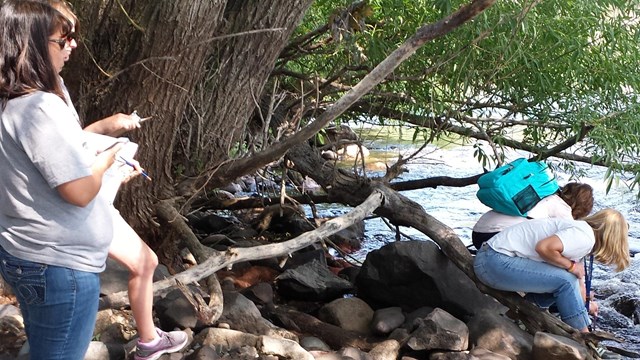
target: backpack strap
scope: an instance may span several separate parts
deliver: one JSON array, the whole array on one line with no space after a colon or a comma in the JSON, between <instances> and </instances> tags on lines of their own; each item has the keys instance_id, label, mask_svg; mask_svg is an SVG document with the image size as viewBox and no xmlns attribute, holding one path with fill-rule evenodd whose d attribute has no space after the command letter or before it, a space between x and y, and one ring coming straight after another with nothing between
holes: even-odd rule
<instances>
[{"instance_id":1,"label":"backpack strap","mask_svg":"<svg viewBox=\"0 0 640 360\"><path fill-rule=\"evenodd\" d=\"M594 254L590 254L588 262L586 257L584 257L585 278L586 298L585 304L587 312L589 312L590 298L591 294L591 285L593 270L593 266ZM593 331L595 327L595 322L596 318L594 315L594 321L589 327L589 331Z\"/></svg>"}]
</instances>

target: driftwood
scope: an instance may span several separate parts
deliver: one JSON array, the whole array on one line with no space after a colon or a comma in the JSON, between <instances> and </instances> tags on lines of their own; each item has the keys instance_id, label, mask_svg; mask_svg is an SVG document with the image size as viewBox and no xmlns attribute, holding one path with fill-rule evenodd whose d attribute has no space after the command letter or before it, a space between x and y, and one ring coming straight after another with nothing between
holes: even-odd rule
<instances>
[{"instance_id":1,"label":"driftwood","mask_svg":"<svg viewBox=\"0 0 640 360\"><path fill-rule=\"evenodd\" d=\"M332 219L319 226L316 230L305 233L293 239L280 243L248 248L231 248L223 252L210 249L210 256L197 265L174 276L154 283L154 296L160 297L165 295L175 287L176 283L189 284L211 276L215 276L215 272L238 262L272 258L288 254L317 242L362 220L369 215L383 203L383 195L379 192L372 192L368 198L348 213L340 217ZM121 308L129 305L127 290L102 297L100 308ZM181 217L174 214L165 220L180 228L187 233L186 237L195 236L191 231L182 229L186 225ZM166 204L164 215L171 214L170 208L177 214L174 207ZM204 246L199 244L189 243L190 248L197 249Z\"/></svg>"},{"instance_id":2,"label":"driftwood","mask_svg":"<svg viewBox=\"0 0 640 360\"><path fill-rule=\"evenodd\" d=\"M425 25L418 28L415 34L409 38L369 72L363 79L325 110L320 113L314 120L291 136L271 146L266 150L241 159L226 163L204 172L196 178L186 181L195 183L180 185L185 188L202 189L208 184L214 186L227 184L240 176L251 173L288 153L291 148L308 140L347 110L373 88L386 79L398 67L421 47L428 42L448 34L457 28L470 21L494 4L496 0L473 0L450 15L434 23Z\"/></svg>"},{"instance_id":3,"label":"driftwood","mask_svg":"<svg viewBox=\"0 0 640 360\"><path fill-rule=\"evenodd\" d=\"M473 270L471 255L456 234L448 227L425 212L419 204L403 196L379 182L358 178L352 178L351 186L346 186L349 181L349 175L343 172L336 172L335 182L342 185L331 187L330 196L339 196L346 203L357 203L365 193L370 193L363 202L346 215L328 221L316 229L285 242L248 248L232 248L224 252L208 250L211 254L204 262L170 278L154 283L154 296L165 296L177 283L188 284L206 278L215 278L215 271L238 262L270 258L287 254L303 248L350 226L356 222L362 220L373 212L388 219L397 226L410 226L422 232L438 244L445 255L474 281L481 291L492 296L516 313L531 333L542 331L572 338L588 347L601 339L615 339L607 333L590 333L586 337L573 328L514 293L498 291L484 285L478 281ZM316 319L294 311L281 309L278 315L282 319L287 319L302 331L315 334L328 341L336 344L354 346L364 350L370 349L372 345L362 338L345 334L337 337L333 335L333 327ZM120 308L128 305L127 291L123 291L101 298L101 308ZM162 219L183 230L186 225L173 206L169 206L164 210L173 209L174 214L169 219ZM221 315L221 291L216 300L220 308L216 310L207 310L202 316L213 322ZM189 244L195 248L204 247L195 242ZM194 236L189 229L187 237ZM167 211L166 215L173 212Z\"/></svg>"},{"instance_id":4,"label":"driftwood","mask_svg":"<svg viewBox=\"0 0 640 360\"><path fill-rule=\"evenodd\" d=\"M314 152L308 144L302 144L292 149L288 156L300 172L313 178L328 191L330 198L343 203L352 205L357 204L373 191L383 193L385 200L381 207L376 210L375 214L385 217L394 225L412 227L420 231L438 244L444 254L459 268L476 283L477 287L483 292L493 297L513 311L523 322L529 332L534 334L537 330L571 338L585 345L592 340L593 336L605 338L592 333L587 339L576 330L547 312L542 311L536 306L515 293L500 291L490 288L479 282L475 275L472 256L454 231L430 215L417 203L389 188L385 182L363 178L333 167ZM323 174L318 174L317 169L324 169Z\"/></svg>"},{"instance_id":5,"label":"driftwood","mask_svg":"<svg viewBox=\"0 0 640 360\"><path fill-rule=\"evenodd\" d=\"M204 299L199 293L190 291L188 287L176 280L176 285L181 291L187 300L196 311L199 322L206 325L210 326L214 324L216 320L220 317L222 310L221 306L219 310L217 306L211 306L205 303Z\"/></svg>"},{"instance_id":6,"label":"driftwood","mask_svg":"<svg viewBox=\"0 0 640 360\"><path fill-rule=\"evenodd\" d=\"M361 212L350 224L363 219L371 210L381 207L375 212L397 225L412 226L423 232L438 244L446 255L465 273L475 280L470 256L459 238L445 225L428 215L420 205L387 188L388 184L371 182L336 169L333 173L324 171L324 161L313 162L311 168L302 166L308 159L300 161L299 155L295 167L301 166L301 172L310 176L329 191L329 200L358 206L350 213L343 217L331 220L315 230L283 243L267 245L253 248L231 249L225 252L208 251L200 244L172 204L160 203L156 210L160 219L177 230L200 264L173 277L154 284L154 295L159 296L166 294L178 281L187 284L213 275L217 270L237 262L275 257L295 251L347 227L346 222L351 214ZM410 38L370 72L367 76L319 116L315 121L287 139L273 146L267 151L220 166L212 173L206 172L190 187L202 190L207 182L226 184L242 174L250 173L263 165L285 154L296 153L297 144L303 144L331 121L344 112L366 93L379 83L426 42L444 35L475 17L493 4L496 0L475 0L450 16L434 24L423 26ZM530 318L538 318L541 312L531 304L513 295L493 291L479 285L480 289L492 295L509 307L523 312ZM552 316L544 315L530 327L538 324L540 329L546 329L553 333L564 335L569 331L573 332ZM127 292L120 292L102 298L101 307L123 307L128 305Z\"/></svg>"},{"instance_id":7,"label":"driftwood","mask_svg":"<svg viewBox=\"0 0 640 360\"><path fill-rule=\"evenodd\" d=\"M322 321L311 315L292 309L284 307L276 307L272 312L283 324L291 324L285 327L293 328L305 334L309 334L316 337L320 338L332 348L337 349L347 347L354 347L364 351L369 351L376 345L369 342L361 335L355 332L345 330L335 325L329 324Z\"/></svg>"}]
</instances>

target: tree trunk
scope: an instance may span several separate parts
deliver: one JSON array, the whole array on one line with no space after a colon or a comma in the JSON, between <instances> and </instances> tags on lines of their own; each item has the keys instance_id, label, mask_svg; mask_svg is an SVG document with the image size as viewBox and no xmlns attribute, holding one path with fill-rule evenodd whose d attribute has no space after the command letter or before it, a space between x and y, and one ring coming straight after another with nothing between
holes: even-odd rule
<instances>
[{"instance_id":1,"label":"tree trunk","mask_svg":"<svg viewBox=\"0 0 640 360\"><path fill-rule=\"evenodd\" d=\"M189 124L188 140L182 146L189 148L184 159L188 164L186 175L193 176L198 175L204 169L221 163L247 135L245 130L257 106L265 85L280 53L287 44L296 27L311 4L313 0L251 0L247 1L228 1L224 14L224 20L215 32L222 38L211 42L212 54L207 63L207 75L200 83L198 94L202 96L202 100L194 104L196 108ZM201 124L195 123L196 119L205 119Z\"/></svg>"},{"instance_id":2,"label":"tree trunk","mask_svg":"<svg viewBox=\"0 0 640 360\"><path fill-rule=\"evenodd\" d=\"M153 214L152 203L156 200L170 197L174 195L173 177L172 152L179 140L177 130L182 122L184 110L192 100L190 96L202 77L205 62L210 52L210 44L205 42L199 43L193 40L213 37L213 30L219 25L225 2L220 0L208 1L190 1L188 7L185 3L172 1L150 2L122 1L115 3L101 0L75 1L80 21L83 47L78 48L75 52L71 66L75 68L78 62L82 72L70 72L68 78L72 91L79 95L77 102L80 114L84 114L90 120L96 120L117 112L129 112L136 110L143 116L153 115L153 119L145 122L140 130L130 132L127 136L140 145L137 157L153 179L151 183L138 178L120 190L118 207L125 217L136 230L153 228L151 219Z\"/></svg>"},{"instance_id":3,"label":"tree trunk","mask_svg":"<svg viewBox=\"0 0 640 360\"><path fill-rule=\"evenodd\" d=\"M75 51L70 66L75 70L64 74L82 117L95 120L117 112L138 111L141 116L154 116L142 128L126 135L140 145L137 158L153 179L151 183L138 179L121 189L117 205L127 220L152 244L154 236L153 203L176 196L176 179L180 174L193 175L224 160L240 137L277 57L310 4L312 0L192 1L141 2L129 0L116 2L105 0L73 0L79 19L83 46ZM196 189L187 189L186 196Z\"/></svg>"}]
</instances>

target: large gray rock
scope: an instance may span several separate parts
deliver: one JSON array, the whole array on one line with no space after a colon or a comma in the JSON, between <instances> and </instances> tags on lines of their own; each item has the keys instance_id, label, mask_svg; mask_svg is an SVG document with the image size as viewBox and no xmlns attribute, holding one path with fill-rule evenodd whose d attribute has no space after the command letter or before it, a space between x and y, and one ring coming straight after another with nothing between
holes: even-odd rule
<instances>
[{"instance_id":1,"label":"large gray rock","mask_svg":"<svg viewBox=\"0 0 640 360\"><path fill-rule=\"evenodd\" d=\"M510 360L510 358L509 357L492 352L489 350L479 347L474 347L470 352L471 356L472 355L479 360Z\"/></svg>"},{"instance_id":2,"label":"large gray rock","mask_svg":"<svg viewBox=\"0 0 640 360\"><path fill-rule=\"evenodd\" d=\"M374 313L367 303L356 297L346 298L337 299L323 306L320 310L318 316L320 320L337 326L345 330L354 331L365 335L370 334L370 326Z\"/></svg>"},{"instance_id":3,"label":"large gray rock","mask_svg":"<svg viewBox=\"0 0 640 360\"><path fill-rule=\"evenodd\" d=\"M184 359L189 360L217 360L222 358L216 351L214 347L210 346L204 346L197 349L191 354Z\"/></svg>"},{"instance_id":4,"label":"large gray rock","mask_svg":"<svg viewBox=\"0 0 640 360\"><path fill-rule=\"evenodd\" d=\"M242 289L239 292L257 305L262 305L273 304L274 295L273 290L271 284L265 282L261 282L248 288Z\"/></svg>"},{"instance_id":5,"label":"large gray rock","mask_svg":"<svg viewBox=\"0 0 640 360\"><path fill-rule=\"evenodd\" d=\"M587 348L572 339L552 334L540 332L537 332L534 337L533 355L532 360L545 360L549 359L560 360L580 360L587 359L589 355Z\"/></svg>"},{"instance_id":6,"label":"large gray rock","mask_svg":"<svg viewBox=\"0 0 640 360\"><path fill-rule=\"evenodd\" d=\"M84 360L101 360L120 359L124 358L125 354L124 348L121 346L118 347L114 346L110 346L102 342L98 341L92 341L89 346L85 355Z\"/></svg>"},{"instance_id":7,"label":"large gray rock","mask_svg":"<svg viewBox=\"0 0 640 360\"><path fill-rule=\"evenodd\" d=\"M345 347L338 352L344 359L363 360L380 360L378 359L372 358L370 355L356 348L352 347Z\"/></svg>"},{"instance_id":8,"label":"large gray rock","mask_svg":"<svg viewBox=\"0 0 640 360\"><path fill-rule=\"evenodd\" d=\"M474 356L467 352L445 352L437 351L430 354L428 359L431 360L478 360L478 358Z\"/></svg>"},{"instance_id":9,"label":"large gray rock","mask_svg":"<svg viewBox=\"0 0 640 360\"><path fill-rule=\"evenodd\" d=\"M299 345L296 341L286 339L276 338L269 336L260 336L260 344L259 351L264 354L275 355L276 359L283 358L287 358L305 360L314 360L313 356Z\"/></svg>"},{"instance_id":10,"label":"large gray rock","mask_svg":"<svg viewBox=\"0 0 640 360\"><path fill-rule=\"evenodd\" d=\"M530 360L531 358L533 343L533 336L520 328L510 319L495 313L488 311L477 314L467 323L470 333L470 348L479 347L515 360Z\"/></svg>"},{"instance_id":11,"label":"large gray rock","mask_svg":"<svg viewBox=\"0 0 640 360\"><path fill-rule=\"evenodd\" d=\"M234 330L236 330L257 335L267 334L270 328L265 324L265 320L262 316L259 310L254 303L238 292L232 291L225 291L223 294L223 311L218 321L222 323L229 323Z\"/></svg>"},{"instance_id":12,"label":"large gray rock","mask_svg":"<svg viewBox=\"0 0 640 360\"><path fill-rule=\"evenodd\" d=\"M224 291L223 296L224 300L223 311L218 321L221 323L228 323L233 329L257 335L265 335L287 339L298 340L297 336L285 329L279 328L261 316L261 313L254 303L238 292L232 291Z\"/></svg>"},{"instance_id":13,"label":"large gray rock","mask_svg":"<svg viewBox=\"0 0 640 360\"><path fill-rule=\"evenodd\" d=\"M244 358L253 359L263 356L262 358L273 355L277 358L284 358L304 360L313 360L313 356L306 351L295 341L267 336L260 336L233 330L214 328L206 328L194 337L193 342L197 344L196 348L202 346L210 346L221 352L231 352L230 358L239 360ZM267 354L266 356L258 354Z\"/></svg>"},{"instance_id":14,"label":"large gray rock","mask_svg":"<svg viewBox=\"0 0 640 360\"><path fill-rule=\"evenodd\" d=\"M171 329L176 327L181 328L195 328L199 323L198 314L191 303L180 290L177 289L172 291L163 298L156 301L154 305L156 314L158 316L161 328Z\"/></svg>"},{"instance_id":15,"label":"large gray rock","mask_svg":"<svg viewBox=\"0 0 640 360\"><path fill-rule=\"evenodd\" d=\"M394 340L386 340L377 344L369 353L372 358L376 360L396 360L399 356L401 345L398 341Z\"/></svg>"},{"instance_id":16,"label":"large gray rock","mask_svg":"<svg viewBox=\"0 0 640 360\"><path fill-rule=\"evenodd\" d=\"M371 327L374 332L378 334L385 335L390 333L401 325L402 325L405 320L405 316L402 311L400 307L390 307L388 308L380 309L374 312L374 315L371 323Z\"/></svg>"},{"instance_id":17,"label":"large gray rock","mask_svg":"<svg viewBox=\"0 0 640 360\"><path fill-rule=\"evenodd\" d=\"M356 280L357 293L375 309L384 307L399 306L408 312L426 306L441 308L458 318L465 321L472 315L483 309L491 309L498 312L505 312L506 308L490 297L480 292L472 281L459 269L444 256L436 244L430 241L403 241L389 244L368 254Z\"/></svg>"},{"instance_id":18,"label":"large gray rock","mask_svg":"<svg viewBox=\"0 0 640 360\"><path fill-rule=\"evenodd\" d=\"M320 350L321 351L331 351L331 349L322 339L315 337L311 336L307 336L300 339L299 343L302 347L308 351Z\"/></svg>"},{"instance_id":19,"label":"large gray rock","mask_svg":"<svg viewBox=\"0 0 640 360\"><path fill-rule=\"evenodd\" d=\"M361 242L364 237L365 226L363 221L355 223L347 228L340 231L330 236L330 238L335 245L342 249L346 251L351 251L359 249L361 246Z\"/></svg>"},{"instance_id":20,"label":"large gray rock","mask_svg":"<svg viewBox=\"0 0 640 360\"><path fill-rule=\"evenodd\" d=\"M417 329L412 333L407 345L413 350L446 350L458 352L468 349L468 339L469 331L466 325L462 322L441 309L436 308L433 312L423 319L416 319Z\"/></svg>"},{"instance_id":21,"label":"large gray rock","mask_svg":"<svg viewBox=\"0 0 640 360\"><path fill-rule=\"evenodd\" d=\"M353 286L350 282L339 277L331 272L326 265L322 264L319 261L315 260L310 263L305 264L293 269L287 270L276 278L278 293L285 298L312 301L326 301L335 299L353 290Z\"/></svg>"},{"instance_id":22,"label":"large gray rock","mask_svg":"<svg viewBox=\"0 0 640 360\"><path fill-rule=\"evenodd\" d=\"M106 345L101 342L92 341L89 346L85 355L85 360L109 360L109 353Z\"/></svg>"}]
</instances>

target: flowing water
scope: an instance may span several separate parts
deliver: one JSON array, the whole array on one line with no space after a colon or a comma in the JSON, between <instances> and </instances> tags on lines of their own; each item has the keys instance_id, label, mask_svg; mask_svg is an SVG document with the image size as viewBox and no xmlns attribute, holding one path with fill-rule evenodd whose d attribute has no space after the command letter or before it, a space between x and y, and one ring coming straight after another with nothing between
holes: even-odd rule
<instances>
[{"instance_id":1,"label":"flowing water","mask_svg":"<svg viewBox=\"0 0 640 360\"><path fill-rule=\"evenodd\" d=\"M620 274L596 263L593 273L592 287L600 307L600 312L596 322L596 328L613 333L626 341L621 344L608 344L635 351L640 351L640 307L640 288L637 281L640 270L640 255L632 258L632 265ZM471 243L471 229L479 217L489 209L476 198L477 185L459 188L443 187L406 191L401 193L422 205L425 211L453 229L466 246ZM607 193L604 180L605 168L576 164L584 170L587 176L570 180L569 175L558 171L556 175L560 184L576 180L590 184L594 189L594 211L607 207L615 208L624 214L630 225L629 238L632 252L640 251L640 203L637 198L637 190L630 190L624 185L614 185ZM455 147L455 148L432 150L405 167L409 170L398 181L414 180L437 176L464 177L475 175L483 171L481 166L473 156L473 149L469 147ZM390 229L379 217L365 221L365 236L362 249L352 255L357 259L363 261L367 253L395 240L395 229ZM376 148L373 144L370 157L373 170L366 172L371 176L382 175L380 171L374 168L385 169L378 163L397 158L399 154L408 154L416 147L405 145L388 145ZM429 240L425 235L411 228L400 228L402 239ZM348 208L330 206L318 209L325 214L335 216L349 212ZM515 153L509 155L510 160L527 155Z\"/></svg>"}]
</instances>

